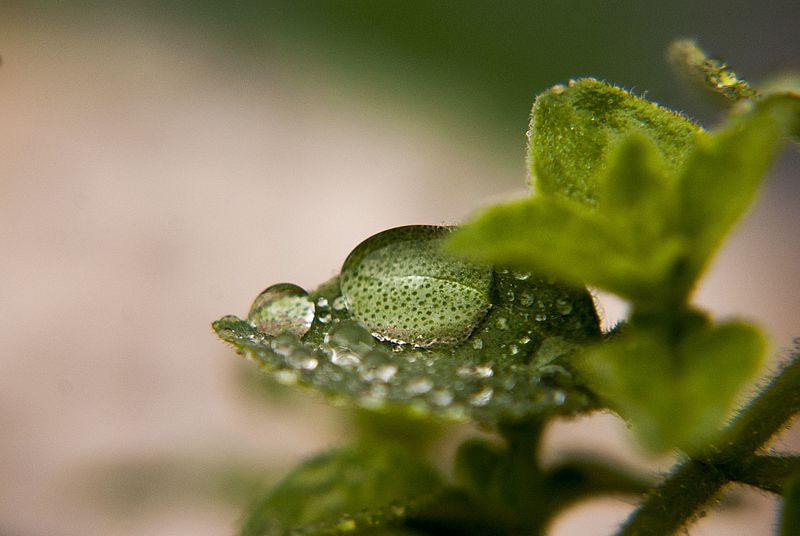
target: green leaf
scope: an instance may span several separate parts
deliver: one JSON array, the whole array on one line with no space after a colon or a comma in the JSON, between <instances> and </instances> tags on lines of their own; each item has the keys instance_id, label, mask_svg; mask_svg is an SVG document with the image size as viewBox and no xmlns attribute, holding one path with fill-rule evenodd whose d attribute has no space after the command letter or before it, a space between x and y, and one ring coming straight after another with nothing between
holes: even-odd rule
<instances>
[{"instance_id":1,"label":"green leaf","mask_svg":"<svg viewBox=\"0 0 800 536\"><path fill-rule=\"evenodd\" d=\"M714 250L751 203L780 145L781 138L786 134L787 115L776 113L775 107L759 105L752 112L736 118L726 127L699 140L680 177L680 201L683 232L690 244L692 273L698 272L707 261Z\"/></svg>"},{"instance_id":2,"label":"green leaf","mask_svg":"<svg viewBox=\"0 0 800 536\"><path fill-rule=\"evenodd\" d=\"M684 117L631 94L622 89L591 79L570 81L569 87L555 86L538 97L533 107L529 133L528 162L532 183L538 193L568 198L589 205L595 205L598 197L598 177L605 167L608 150L619 137L636 132L652 140L669 170L679 169L693 145L701 128Z\"/></svg>"},{"instance_id":3,"label":"green leaf","mask_svg":"<svg viewBox=\"0 0 800 536\"><path fill-rule=\"evenodd\" d=\"M759 368L765 343L757 330L745 324L728 323L715 327L698 327L674 341L665 333L653 328L633 328L608 342L588 349L575 359L575 365L593 389L634 426L634 430L645 447L656 452L676 447L692 452L702 448L717 435L720 426L728 415L736 395Z\"/></svg>"},{"instance_id":4,"label":"green leaf","mask_svg":"<svg viewBox=\"0 0 800 536\"><path fill-rule=\"evenodd\" d=\"M584 290L548 282L529 274L501 270L491 273L491 308L465 341L454 345L440 344L422 348L378 339L362 324L352 317L340 289L338 279L330 281L308 296L315 305L315 318L302 340L289 333L269 335L233 315L212 323L217 335L282 383L304 387L321 394L337 404L384 412L400 411L413 416L434 416L453 421L473 419L492 424L502 421L522 419L532 415L571 414L592 408L595 402L589 392L576 384L565 365L567 356L583 343L599 336L599 323L590 295Z\"/></svg>"},{"instance_id":5,"label":"green leaf","mask_svg":"<svg viewBox=\"0 0 800 536\"><path fill-rule=\"evenodd\" d=\"M438 475L416 455L402 449L373 445L359 445L353 447L334 450L302 463L266 495L255 503L248 514L241 531L241 536L261 536L330 534L349 533L358 530L398 524L442 490L442 484Z\"/></svg>"}]
</instances>

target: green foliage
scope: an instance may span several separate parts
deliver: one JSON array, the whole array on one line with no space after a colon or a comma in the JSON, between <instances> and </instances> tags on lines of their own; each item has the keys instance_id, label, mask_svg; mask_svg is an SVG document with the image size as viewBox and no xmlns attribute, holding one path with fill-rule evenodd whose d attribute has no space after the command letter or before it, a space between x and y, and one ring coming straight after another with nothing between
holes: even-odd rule
<instances>
[{"instance_id":1,"label":"green foliage","mask_svg":"<svg viewBox=\"0 0 800 536\"><path fill-rule=\"evenodd\" d=\"M246 321L230 315L213 323L217 335L282 383L307 388L342 406L359 408L358 425L370 442L324 455L301 466L254 506L242 534L331 534L354 531L373 534L542 534L557 511L588 495L614 493L643 494L652 483L605 460L578 457L544 468L537 459L542 430L547 420L609 407L629 422L642 445L655 453L678 448L689 457L672 471L621 529L621 534L670 534L682 526L729 481L787 494L783 526L795 526L797 457L760 455L757 451L800 410L800 359L796 355L754 399L732 418L733 401L759 370L766 344L759 330L741 321L716 322L690 304L691 292L722 240L750 205L784 138L800 134L800 96L787 85L758 94L720 62L708 59L695 44L684 42L673 47L672 57L736 103L728 121L707 132L684 117L613 86L589 78L553 87L536 99L530 125L528 154L534 196L490 208L461 229L427 226L401 227L372 236L353 250L337 276L310 293L292 284L273 285L257 297ZM505 442L466 441L455 456L455 484L445 484L419 459L438 422L474 420L501 434ZM603 338L586 283L617 294L632 304L631 319ZM409 425L408 418L431 418L430 427ZM420 444L404 449L387 446L413 438ZM384 419L397 418L399 426L386 426Z\"/></svg>"},{"instance_id":2,"label":"green foliage","mask_svg":"<svg viewBox=\"0 0 800 536\"><path fill-rule=\"evenodd\" d=\"M796 472L787 485L784 495L783 504L781 509L780 536L791 536L795 534L800 526L800 473Z\"/></svg>"},{"instance_id":3,"label":"green foliage","mask_svg":"<svg viewBox=\"0 0 800 536\"><path fill-rule=\"evenodd\" d=\"M266 495L253 505L241 532L242 536L275 536L287 534L334 534L351 532L356 529L372 528L398 524L418 506L432 499L442 488L441 478L417 456L397 447L391 448L385 445L359 445L329 452L302 463Z\"/></svg>"}]
</instances>

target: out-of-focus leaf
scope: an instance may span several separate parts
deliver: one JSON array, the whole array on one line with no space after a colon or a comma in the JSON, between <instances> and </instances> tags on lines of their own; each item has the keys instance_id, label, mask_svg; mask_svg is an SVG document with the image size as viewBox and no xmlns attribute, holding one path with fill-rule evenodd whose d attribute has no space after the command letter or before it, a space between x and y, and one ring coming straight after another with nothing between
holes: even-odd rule
<instances>
[{"instance_id":1,"label":"out-of-focus leaf","mask_svg":"<svg viewBox=\"0 0 800 536\"><path fill-rule=\"evenodd\" d=\"M635 127L629 134L616 133L613 140L607 140L606 163L594 178L595 208L567 199L548 196L538 196L492 208L458 231L450 242L452 250L479 259L552 274L566 281L594 285L641 304L651 305L666 300L664 294L677 265L685 253L686 241L679 233L676 182L667 169L659 144Z\"/></svg>"},{"instance_id":2,"label":"out-of-focus leaf","mask_svg":"<svg viewBox=\"0 0 800 536\"><path fill-rule=\"evenodd\" d=\"M730 411L735 396L759 368L764 347L762 336L752 327L738 323L728 323L715 327L699 327L684 336L674 345L662 331L634 328L609 342L586 350L575 361L575 365L599 395L634 425L634 430L644 446L655 452L677 447L692 452L702 448L717 435L720 426Z\"/></svg>"},{"instance_id":3,"label":"out-of-focus leaf","mask_svg":"<svg viewBox=\"0 0 800 536\"><path fill-rule=\"evenodd\" d=\"M272 336L266 335L244 320L231 316L213 322L217 335L283 383L309 388L337 403L377 411L402 411L415 416L435 416L454 421L473 419L488 423L521 419L532 415L573 414L593 407L594 400L588 391L576 385L565 365L568 352L599 335L598 321L591 298L586 291L547 282L529 274L502 270L494 272L491 294L492 306L487 315L464 342L454 346L442 345L420 348L378 340L360 323L352 319L342 299L337 279L333 280L309 295L316 305L314 322L301 340L288 333Z\"/></svg>"},{"instance_id":4,"label":"out-of-focus leaf","mask_svg":"<svg viewBox=\"0 0 800 536\"><path fill-rule=\"evenodd\" d=\"M668 170L679 169L693 146L701 129L684 117L631 94L622 89L591 79L570 81L569 87L558 85L538 97L533 107L530 125L528 154L531 179L536 192L564 197L591 205L596 205L598 194L598 177L607 164L606 158L609 148L621 137L636 132L650 139L655 145Z\"/></svg>"},{"instance_id":5,"label":"out-of-focus leaf","mask_svg":"<svg viewBox=\"0 0 800 536\"><path fill-rule=\"evenodd\" d=\"M241 536L271 536L351 533L386 526L396 525L442 490L441 480L437 474L417 456L399 448L366 444L332 451L305 462L299 466L266 495L252 506L241 531Z\"/></svg>"},{"instance_id":6,"label":"out-of-focus leaf","mask_svg":"<svg viewBox=\"0 0 800 536\"><path fill-rule=\"evenodd\" d=\"M730 125L699 140L687 163L680 179L680 202L683 233L690 242L691 264L694 272L701 268L733 225L750 205L767 170L779 148L781 139L786 133L787 116L772 106L757 106L752 112L734 119Z\"/></svg>"}]
</instances>

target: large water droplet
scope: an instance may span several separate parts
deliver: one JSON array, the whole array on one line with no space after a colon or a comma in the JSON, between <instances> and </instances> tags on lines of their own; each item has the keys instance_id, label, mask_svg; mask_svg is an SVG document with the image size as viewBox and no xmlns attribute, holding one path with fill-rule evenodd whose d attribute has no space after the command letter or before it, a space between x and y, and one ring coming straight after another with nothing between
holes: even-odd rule
<instances>
[{"instance_id":1,"label":"large water droplet","mask_svg":"<svg viewBox=\"0 0 800 536\"><path fill-rule=\"evenodd\" d=\"M301 338L309 329L313 321L315 313L314 303L310 300L306 291L297 285L286 283L281 283L269 287L256 297L248 314L248 321L265 334L275 336L287 331Z\"/></svg>"},{"instance_id":2,"label":"large water droplet","mask_svg":"<svg viewBox=\"0 0 800 536\"><path fill-rule=\"evenodd\" d=\"M365 353L375 346L376 342L372 335L363 325L356 321L352 320L342 320L333 324L326 334L324 340L329 346L344 348L360 354Z\"/></svg>"},{"instance_id":3,"label":"large water droplet","mask_svg":"<svg viewBox=\"0 0 800 536\"><path fill-rule=\"evenodd\" d=\"M442 242L451 230L445 227L425 226L407 226L384 231L364 241L349 255L342 268L340 285L347 308L353 316L365 324L373 334L381 339L423 347L439 344L456 344L466 339L491 307L490 294L493 273L489 267L475 264L448 256L441 249Z\"/></svg>"}]
</instances>

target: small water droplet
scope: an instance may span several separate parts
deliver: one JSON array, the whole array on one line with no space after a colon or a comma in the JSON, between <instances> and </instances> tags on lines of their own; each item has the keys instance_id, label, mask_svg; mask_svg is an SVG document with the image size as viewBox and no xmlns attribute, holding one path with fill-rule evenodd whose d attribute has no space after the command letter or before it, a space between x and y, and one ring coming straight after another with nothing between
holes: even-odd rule
<instances>
[{"instance_id":1,"label":"small water droplet","mask_svg":"<svg viewBox=\"0 0 800 536\"><path fill-rule=\"evenodd\" d=\"M446 389L440 389L431 392L430 397L431 403L440 406L447 406L452 402L454 397L452 392Z\"/></svg>"},{"instance_id":2,"label":"small water droplet","mask_svg":"<svg viewBox=\"0 0 800 536\"><path fill-rule=\"evenodd\" d=\"M556 301L556 305L558 312L562 315L567 315L571 313L573 309L572 303L565 299L561 298Z\"/></svg>"},{"instance_id":3,"label":"small water droplet","mask_svg":"<svg viewBox=\"0 0 800 536\"><path fill-rule=\"evenodd\" d=\"M376 342L374 338L365 326L354 320L347 319L336 322L329 329L324 338L325 343L335 347L339 347L348 349L358 353L365 353L375 346Z\"/></svg>"},{"instance_id":4,"label":"small water droplet","mask_svg":"<svg viewBox=\"0 0 800 536\"><path fill-rule=\"evenodd\" d=\"M509 354L512 356L518 355L520 351L519 347L515 344L511 344L510 346L509 344Z\"/></svg>"},{"instance_id":5,"label":"small water droplet","mask_svg":"<svg viewBox=\"0 0 800 536\"><path fill-rule=\"evenodd\" d=\"M547 314L543 313L537 313L534 318L535 320L539 322L546 321L548 317Z\"/></svg>"},{"instance_id":6,"label":"small water droplet","mask_svg":"<svg viewBox=\"0 0 800 536\"><path fill-rule=\"evenodd\" d=\"M285 357L296 347L300 344L297 337L288 332L284 332L275 337L271 342L271 346L274 352Z\"/></svg>"},{"instance_id":7,"label":"small water droplet","mask_svg":"<svg viewBox=\"0 0 800 536\"><path fill-rule=\"evenodd\" d=\"M522 280L522 281L526 280L531 277L531 273L529 272L515 272L514 274L514 278L518 280Z\"/></svg>"},{"instance_id":8,"label":"small water droplet","mask_svg":"<svg viewBox=\"0 0 800 536\"><path fill-rule=\"evenodd\" d=\"M286 283L280 283L269 287L256 297L248 314L248 321L259 330L268 335L275 336L283 332L289 332L301 338L309 329L313 321L315 313L314 303L308 298L308 293L297 285Z\"/></svg>"},{"instance_id":9,"label":"small water droplet","mask_svg":"<svg viewBox=\"0 0 800 536\"><path fill-rule=\"evenodd\" d=\"M291 367L303 370L314 370L318 365L318 360L313 355L310 350L303 346L296 346L290 350L287 356L287 361Z\"/></svg>"},{"instance_id":10,"label":"small water droplet","mask_svg":"<svg viewBox=\"0 0 800 536\"><path fill-rule=\"evenodd\" d=\"M433 382L429 378L425 377L420 377L410 381L406 384L405 389L406 393L410 395L417 395L426 393L433 388Z\"/></svg>"},{"instance_id":11,"label":"small water droplet","mask_svg":"<svg viewBox=\"0 0 800 536\"><path fill-rule=\"evenodd\" d=\"M478 338L476 338L476 339L472 341L472 345L473 349L478 350L479 350L483 348L483 343L482 339Z\"/></svg>"},{"instance_id":12,"label":"small water droplet","mask_svg":"<svg viewBox=\"0 0 800 536\"><path fill-rule=\"evenodd\" d=\"M507 330L508 328L508 321L505 317L501 317L497 319L496 324L497 327L502 330Z\"/></svg>"},{"instance_id":13,"label":"small water droplet","mask_svg":"<svg viewBox=\"0 0 800 536\"><path fill-rule=\"evenodd\" d=\"M285 385L292 385L297 383L298 377L297 372L293 370L278 370L272 375L278 383Z\"/></svg>"},{"instance_id":14,"label":"small water droplet","mask_svg":"<svg viewBox=\"0 0 800 536\"><path fill-rule=\"evenodd\" d=\"M346 349L333 349L330 356L331 363L343 367L353 367L357 366L361 363L360 359L357 355Z\"/></svg>"},{"instance_id":15,"label":"small water droplet","mask_svg":"<svg viewBox=\"0 0 800 536\"><path fill-rule=\"evenodd\" d=\"M534 302L535 301L534 297L530 294L526 293L523 293L520 298L520 304L525 307L531 306Z\"/></svg>"},{"instance_id":16,"label":"small water droplet","mask_svg":"<svg viewBox=\"0 0 800 536\"><path fill-rule=\"evenodd\" d=\"M515 293L512 291L514 290L508 290L506 293L506 298L509 302L513 302L515 299Z\"/></svg>"},{"instance_id":17,"label":"small water droplet","mask_svg":"<svg viewBox=\"0 0 800 536\"><path fill-rule=\"evenodd\" d=\"M477 366L474 370L476 376L482 378L487 378L493 376L493 368L489 365L485 364L483 365Z\"/></svg>"},{"instance_id":18,"label":"small water droplet","mask_svg":"<svg viewBox=\"0 0 800 536\"><path fill-rule=\"evenodd\" d=\"M375 378L385 383L388 383L394 377L398 370L397 366L390 364L388 364L375 369L374 374Z\"/></svg>"},{"instance_id":19,"label":"small water droplet","mask_svg":"<svg viewBox=\"0 0 800 536\"><path fill-rule=\"evenodd\" d=\"M532 137L532 133L533 135L532 129L528 129L526 132L526 137L529 141Z\"/></svg>"},{"instance_id":20,"label":"small water droplet","mask_svg":"<svg viewBox=\"0 0 800 536\"><path fill-rule=\"evenodd\" d=\"M519 343L523 345L526 345L530 343L531 342L531 338L529 336L525 335L519 339Z\"/></svg>"},{"instance_id":21,"label":"small water droplet","mask_svg":"<svg viewBox=\"0 0 800 536\"><path fill-rule=\"evenodd\" d=\"M566 394L563 390L558 390L553 393L553 402L557 405L562 405L565 403L566 399Z\"/></svg>"},{"instance_id":22,"label":"small water droplet","mask_svg":"<svg viewBox=\"0 0 800 536\"><path fill-rule=\"evenodd\" d=\"M476 392L471 395L469 400L471 405L478 406L485 406L490 402L494 392L492 388L487 386Z\"/></svg>"},{"instance_id":23,"label":"small water droplet","mask_svg":"<svg viewBox=\"0 0 800 536\"><path fill-rule=\"evenodd\" d=\"M319 313L318 318L321 323L326 324L330 323L332 319L331 313L328 311L324 311L324 312Z\"/></svg>"},{"instance_id":24,"label":"small water droplet","mask_svg":"<svg viewBox=\"0 0 800 536\"><path fill-rule=\"evenodd\" d=\"M326 297L321 297L317 300L316 304L318 308L326 308L329 306L329 302Z\"/></svg>"},{"instance_id":25,"label":"small water droplet","mask_svg":"<svg viewBox=\"0 0 800 536\"><path fill-rule=\"evenodd\" d=\"M346 310L346 304L343 297L341 296L337 296L339 297L335 298L332 304L333 309L337 311L342 311Z\"/></svg>"}]
</instances>

